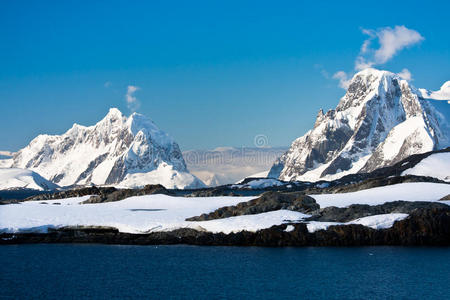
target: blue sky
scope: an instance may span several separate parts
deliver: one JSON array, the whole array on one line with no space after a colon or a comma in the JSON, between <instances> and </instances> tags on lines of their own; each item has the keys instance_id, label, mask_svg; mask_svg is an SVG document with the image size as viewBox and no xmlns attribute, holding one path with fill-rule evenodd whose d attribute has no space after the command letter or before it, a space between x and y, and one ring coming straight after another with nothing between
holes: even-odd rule
<instances>
[{"instance_id":1,"label":"blue sky","mask_svg":"<svg viewBox=\"0 0 450 300\"><path fill-rule=\"evenodd\" d=\"M450 33L449 2L381 1L372 2L354 1L312 2L291 1L48 1L0 1L0 150L18 150L39 133L61 134L75 122L85 125L92 125L103 117L110 107L117 107L127 114L131 113L126 101L127 86L136 86L140 88L132 94L140 104L137 111L146 115L178 141L182 149L211 148L219 146L252 146L256 135L266 135L271 146L288 145L311 127L319 108L333 109L345 92L331 76L341 69L351 75L362 44L368 37L362 30L369 29L375 32L385 27L404 26L420 34L421 41L400 50L387 61L375 67L397 72L406 68L412 73L414 86L435 90L450 77Z\"/></svg>"}]
</instances>

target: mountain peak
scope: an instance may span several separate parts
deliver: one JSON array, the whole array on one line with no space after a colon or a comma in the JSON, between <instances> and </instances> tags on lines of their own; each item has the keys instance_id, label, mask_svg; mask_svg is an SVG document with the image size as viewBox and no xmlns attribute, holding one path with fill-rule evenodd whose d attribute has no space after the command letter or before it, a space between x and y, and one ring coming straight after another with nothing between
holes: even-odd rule
<instances>
[{"instance_id":1,"label":"mountain peak","mask_svg":"<svg viewBox=\"0 0 450 300\"><path fill-rule=\"evenodd\" d=\"M201 182L189 173L178 144L166 133L158 128L150 119L143 115L134 113L128 117L124 116L117 108L111 108L106 116L95 125L87 127L76 124L64 134L52 136L42 135L35 139L26 147L19 151L15 157L12 166L20 168L26 168L37 172L47 179L62 186L93 184L97 185L126 183L134 186L164 182L167 188L183 188L187 186L201 185ZM167 167L161 168L162 164Z\"/></svg>"},{"instance_id":2,"label":"mountain peak","mask_svg":"<svg viewBox=\"0 0 450 300\"><path fill-rule=\"evenodd\" d=\"M283 180L303 180L312 181L322 179L328 180L338 178L350 173L363 172L369 172L377 168L389 165L397 162L412 154L420 153L447 146L449 142L447 126L443 115L436 111L430 102L420 97L417 90L411 86L408 82L392 72L368 68L355 74L344 97L342 97L336 109L328 111L325 115L319 110L313 129L293 142L290 149L274 164L268 177L277 177ZM443 89L450 85L445 83Z\"/></svg>"},{"instance_id":3,"label":"mountain peak","mask_svg":"<svg viewBox=\"0 0 450 300\"><path fill-rule=\"evenodd\" d=\"M106 116L112 117L114 116L118 117L122 117L123 116L122 112L117 108L114 107L110 108Z\"/></svg>"},{"instance_id":4,"label":"mountain peak","mask_svg":"<svg viewBox=\"0 0 450 300\"><path fill-rule=\"evenodd\" d=\"M389 76L395 75L395 74L389 71L385 70L381 70L374 68L368 68L364 69L355 74L355 76L372 76L379 77L388 75Z\"/></svg>"}]
</instances>

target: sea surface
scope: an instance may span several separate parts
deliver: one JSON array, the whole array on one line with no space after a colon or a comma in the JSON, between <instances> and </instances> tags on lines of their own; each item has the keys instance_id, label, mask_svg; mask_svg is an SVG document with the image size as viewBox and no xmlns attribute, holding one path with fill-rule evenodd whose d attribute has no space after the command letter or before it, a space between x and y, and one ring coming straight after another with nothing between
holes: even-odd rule
<instances>
[{"instance_id":1,"label":"sea surface","mask_svg":"<svg viewBox=\"0 0 450 300\"><path fill-rule=\"evenodd\" d=\"M450 299L450 248L367 247L349 248L283 248L235 247L159 246L71 245L39 244L35 245L0 246L0 299L78 299L82 298L97 299L125 299L134 298L157 299L226 299L393 299Z\"/></svg>"}]
</instances>

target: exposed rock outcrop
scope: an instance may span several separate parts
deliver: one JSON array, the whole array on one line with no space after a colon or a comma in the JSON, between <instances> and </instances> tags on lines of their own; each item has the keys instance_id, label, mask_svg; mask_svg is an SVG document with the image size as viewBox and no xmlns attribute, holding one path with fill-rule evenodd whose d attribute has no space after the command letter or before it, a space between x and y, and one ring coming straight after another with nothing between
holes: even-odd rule
<instances>
[{"instance_id":1,"label":"exposed rock outcrop","mask_svg":"<svg viewBox=\"0 0 450 300\"><path fill-rule=\"evenodd\" d=\"M243 215L256 214L277 210L284 209L306 213L310 213L319 209L320 207L312 197L298 193L266 192L259 198L246 202L242 202L234 206L229 206L220 208L208 214L202 214L201 216L188 218L187 221L201 221L224 218Z\"/></svg>"},{"instance_id":2,"label":"exposed rock outcrop","mask_svg":"<svg viewBox=\"0 0 450 300\"><path fill-rule=\"evenodd\" d=\"M84 204L90 204L97 203L112 202L119 201L130 197L137 196L149 195L154 194L165 194L167 195L171 193L167 190L161 185L147 185L142 189L123 189L115 190L109 193L105 193L97 195L92 196L87 200L81 203Z\"/></svg>"},{"instance_id":3,"label":"exposed rock outcrop","mask_svg":"<svg viewBox=\"0 0 450 300\"><path fill-rule=\"evenodd\" d=\"M147 185L140 189L117 189L113 187L97 187L95 186L75 189L53 193L43 194L38 195L27 198L23 201L31 201L48 200L69 198L86 196L91 195L89 199L81 203L84 204L110 202L122 200L129 197L156 194L170 194L170 192L161 185L157 184L158 185Z\"/></svg>"},{"instance_id":4,"label":"exposed rock outcrop","mask_svg":"<svg viewBox=\"0 0 450 300\"><path fill-rule=\"evenodd\" d=\"M40 194L35 196L28 197L23 201L32 201L45 200L62 199L76 197L80 197L90 195L106 195L113 192L117 190L116 188L112 187L104 187L90 186L92 187L87 187L71 189L69 190L51 193Z\"/></svg>"}]
</instances>

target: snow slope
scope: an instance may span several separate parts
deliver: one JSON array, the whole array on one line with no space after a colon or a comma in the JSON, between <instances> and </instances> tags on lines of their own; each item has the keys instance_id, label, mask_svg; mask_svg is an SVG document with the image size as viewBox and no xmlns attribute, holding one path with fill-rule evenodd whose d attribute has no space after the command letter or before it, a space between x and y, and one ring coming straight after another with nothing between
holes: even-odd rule
<instances>
[{"instance_id":1,"label":"snow slope","mask_svg":"<svg viewBox=\"0 0 450 300\"><path fill-rule=\"evenodd\" d=\"M361 225L375 229L384 229L392 227L395 222L405 219L409 214L396 213L387 214L375 215L361 218L348 222L344 223L334 222L322 222L314 221L308 222L307 227L309 232L314 232L320 230L326 230L329 226L338 225L344 225L357 224Z\"/></svg>"},{"instance_id":2,"label":"snow slope","mask_svg":"<svg viewBox=\"0 0 450 300\"><path fill-rule=\"evenodd\" d=\"M154 231L168 231L180 228L190 228L215 232L231 233L243 230L254 231L266 228L286 222L298 222L309 216L298 212L281 210L258 214L233 217L215 220L194 222L185 221L186 218L211 212L221 207L233 205L254 199L256 197L221 197L193 198L175 197L164 195L149 195L128 198L121 201L95 204L79 204L90 196L58 200L40 201L30 201L17 204L0 206L0 232L44 232L51 228L56 228L64 226L108 226L118 228L121 232L138 233ZM417 201L435 201L450 193L450 185L430 183L405 183L387 187L375 188L354 193L322 195L311 195L322 207L333 206L343 207L357 203L374 205L396 200ZM388 228L396 221L405 218L405 214L387 214L362 218L348 222L352 224L360 224L374 228ZM322 222L309 222L311 232L338 223ZM450 201L439 201L449 205Z\"/></svg>"},{"instance_id":3,"label":"snow slope","mask_svg":"<svg viewBox=\"0 0 450 300\"><path fill-rule=\"evenodd\" d=\"M276 179L268 178L261 178L259 179L252 180L247 183L243 184L244 183L239 183L231 186L231 188L239 188L258 189L263 189L269 187L282 186L286 184Z\"/></svg>"},{"instance_id":4,"label":"snow slope","mask_svg":"<svg viewBox=\"0 0 450 300\"><path fill-rule=\"evenodd\" d=\"M31 141L29 145L14 154L12 167L26 168L37 172L47 179L62 186L91 184L102 185L112 185L119 184L123 186L129 183L132 187L164 182L166 188L199 187L203 185L198 179L189 173L178 145L171 137L161 130L149 119L142 115L135 113L128 117L124 116L118 109L112 108L106 116L95 125L87 127L76 124L63 135L40 135Z\"/></svg>"},{"instance_id":5,"label":"snow slope","mask_svg":"<svg viewBox=\"0 0 450 300\"><path fill-rule=\"evenodd\" d=\"M355 192L330 194L325 194L309 195L314 198L321 208L331 206L342 207L346 207L353 204L359 204L378 205L387 202L400 200L409 201L437 201L450 193L450 184L429 183L423 182L419 182L415 183L404 183L368 189ZM446 201L439 201L444 203Z\"/></svg>"},{"instance_id":6,"label":"snow slope","mask_svg":"<svg viewBox=\"0 0 450 300\"><path fill-rule=\"evenodd\" d=\"M369 172L381 167L392 165L413 154L422 153L450 146L450 130L447 122L443 114L436 110L429 100L423 99L420 92L413 87L405 80L392 73L369 68L358 73L354 76L346 93L334 110L330 110L326 113L320 110L313 128L304 135L293 142L290 148L271 168L268 177L280 179L286 181L293 180L304 181L333 180L352 173Z\"/></svg>"},{"instance_id":7,"label":"snow slope","mask_svg":"<svg viewBox=\"0 0 450 300\"><path fill-rule=\"evenodd\" d=\"M419 89L420 92L422 97L426 99L443 100L448 100L450 104L450 81L446 81L441 87L440 90L436 91L430 91L423 89Z\"/></svg>"},{"instance_id":8,"label":"snow slope","mask_svg":"<svg viewBox=\"0 0 450 300\"><path fill-rule=\"evenodd\" d=\"M436 153L429 156L424 159L417 164L412 168L406 170L402 173L402 177L404 175L429 176L432 177L437 178L444 181L450 182L450 152L443 153Z\"/></svg>"},{"instance_id":9,"label":"snow slope","mask_svg":"<svg viewBox=\"0 0 450 300\"><path fill-rule=\"evenodd\" d=\"M241 218L218 221L194 222L185 221L186 218L214 211L216 209L224 206L235 205L240 202L249 201L255 197L220 197L194 198L172 197L164 195L150 195L128 198L121 201L108 203L79 205L79 203L89 198L89 196L84 197L45 201L49 204L42 204L38 201L26 202L19 205L6 205L0 206L0 231L14 232L19 231L45 231L50 227L85 225L96 226L109 226L117 228L122 232L139 233L149 231L167 231L187 227L202 230L221 231L228 232L245 228L254 230L269 227L275 224L280 224L286 219L298 219L303 218L305 214L289 211L282 211L266 213L260 218L253 216L245 216ZM61 205L53 205L58 202Z\"/></svg>"},{"instance_id":10,"label":"snow slope","mask_svg":"<svg viewBox=\"0 0 450 300\"><path fill-rule=\"evenodd\" d=\"M0 168L0 190L11 189L23 188L39 190L52 190L58 188L58 186L48 181L38 174L32 171L23 169L15 168Z\"/></svg>"}]
</instances>

